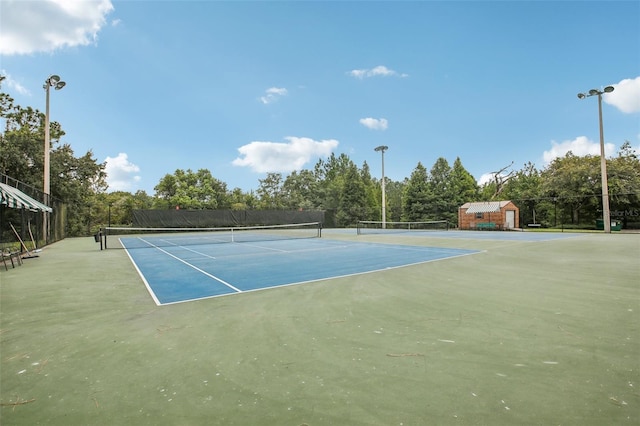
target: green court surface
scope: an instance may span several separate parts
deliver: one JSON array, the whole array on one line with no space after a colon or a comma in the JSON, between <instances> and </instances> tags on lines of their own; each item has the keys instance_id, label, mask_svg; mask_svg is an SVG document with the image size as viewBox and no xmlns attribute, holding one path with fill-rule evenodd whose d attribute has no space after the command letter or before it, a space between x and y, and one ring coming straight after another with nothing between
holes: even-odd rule
<instances>
[{"instance_id":1,"label":"green court surface","mask_svg":"<svg viewBox=\"0 0 640 426\"><path fill-rule=\"evenodd\" d=\"M640 234L586 234L551 240L485 239L438 236L369 235L324 232L322 238L479 250L483 253L347 277L166 306L156 306L124 250L100 251L92 238L67 239L50 246L20 266L0 273L0 425L261 425L637 425L640 421Z\"/></svg>"}]
</instances>

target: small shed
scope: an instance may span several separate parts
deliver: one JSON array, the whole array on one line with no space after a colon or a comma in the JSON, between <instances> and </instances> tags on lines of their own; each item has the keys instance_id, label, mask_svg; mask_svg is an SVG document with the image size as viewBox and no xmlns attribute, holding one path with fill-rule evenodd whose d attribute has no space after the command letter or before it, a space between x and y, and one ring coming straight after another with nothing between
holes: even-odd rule
<instances>
[{"instance_id":1,"label":"small shed","mask_svg":"<svg viewBox=\"0 0 640 426\"><path fill-rule=\"evenodd\" d=\"M505 201L477 202L468 202L459 207L458 216L458 223L459 229L507 230L512 229L519 228L519 208L511 201Z\"/></svg>"}]
</instances>

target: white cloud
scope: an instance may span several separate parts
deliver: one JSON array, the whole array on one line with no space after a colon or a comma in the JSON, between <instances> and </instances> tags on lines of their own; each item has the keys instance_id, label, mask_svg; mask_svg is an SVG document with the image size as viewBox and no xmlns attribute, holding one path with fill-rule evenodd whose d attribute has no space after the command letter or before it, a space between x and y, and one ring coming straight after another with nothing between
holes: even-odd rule
<instances>
[{"instance_id":1,"label":"white cloud","mask_svg":"<svg viewBox=\"0 0 640 426\"><path fill-rule=\"evenodd\" d=\"M492 173L485 173L479 178L477 182L479 186L482 186L487 183L493 182L496 174L495 172L490 172Z\"/></svg>"},{"instance_id":2,"label":"white cloud","mask_svg":"<svg viewBox=\"0 0 640 426\"><path fill-rule=\"evenodd\" d=\"M569 140L558 143L554 141L551 141L552 146L550 150L544 151L543 156L544 163L547 164L551 163L556 158L563 157L570 151L577 156L593 155L598 156L600 155L600 143L589 140L586 136L580 136L573 140ZM615 151L615 145L611 143L605 143L605 156L608 157L613 155Z\"/></svg>"},{"instance_id":3,"label":"white cloud","mask_svg":"<svg viewBox=\"0 0 640 426\"><path fill-rule=\"evenodd\" d=\"M133 185L141 180L140 176L135 174L141 170L138 166L130 162L126 153L119 153L116 158L108 157L105 160L105 171L107 175L107 182L111 191L126 191L131 189Z\"/></svg>"},{"instance_id":4,"label":"white cloud","mask_svg":"<svg viewBox=\"0 0 640 426\"><path fill-rule=\"evenodd\" d=\"M260 101L264 104L269 104L278 100L279 98L288 94L288 92L286 88L271 87L264 92L266 93L264 96L260 97Z\"/></svg>"},{"instance_id":5,"label":"white cloud","mask_svg":"<svg viewBox=\"0 0 640 426\"><path fill-rule=\"evenodd\" d=\"M614 85L615 90L610 93L603 94L603 101L608 104L614 106L624 113L635 113L640 112L640 77L636 77L635 79L625 79Z\"/></svg>"},{"instance_id":6,"label":"white cloud","mask_svg":"<svg viewBox=\"0 0 640 426\"><path fill-rule=\"evenodd\" d=\"M352 70L347 73L349 75L356 78L362 79L366 77L385 76L395 76L403 78L408 77L408 74L398 72L390 69L382 65L380 65L370 69L356 69Z\"/></svg>"},{"instance_id":7,"label":"white cloud","mask_svg":"<svg viewBox=\"0 0 640 426\"><path fill-rule=\"evenodd\" d=\"M339 142L332 139L328 140L316 141L310 138L300 137L286 137L287 143L270 142L262 141L254 141L237 149L241 155L232 162L233 165L245 167L250 167L253 171L261 173L270 172L290 172L294 170L299 170L314 157L324 157L329 156L334 149L338 146Z\"/></svg>"},{"instance_id":8,"label":"white cloud","mask_svg":"<svg viewBox=\"0 0 640 426\"><path fill-rule=\"evenodd\" d=\"M52 52L58 49L66 47L85 46L96 42L98 33L106 23L106 16L115 9L110 0L75 1L59 0L21 1L16 0L8 1L3 0L0 18L0 55L12 55L31 54L37 52Z\"/></svg>"},{"instance_id":9,"label":"white cloud","mask_svg":"<svg viewBox=\"0 0 640 426\"><path fill-rule=\"evenodd\" d=\"M17 81L15 80L4 70L0 70L0 75L3 75L6 79L2 82L10 89L19 93L23 95L30 96L31 94L29 90L23 86Z\"/></svg>"},{"instance_id":10,"label":"white cloud","mask_svg":"<svg viewBox=\"0 0 640 426\"><path fill-rule=\"evenodd\" d=\"M359 120L360 123L366 127L373 130L386 130L388 127L388 122L387 120L383 118L378 119L367 117L369 118L363 118Z\"/></svg>"}]
</instances>

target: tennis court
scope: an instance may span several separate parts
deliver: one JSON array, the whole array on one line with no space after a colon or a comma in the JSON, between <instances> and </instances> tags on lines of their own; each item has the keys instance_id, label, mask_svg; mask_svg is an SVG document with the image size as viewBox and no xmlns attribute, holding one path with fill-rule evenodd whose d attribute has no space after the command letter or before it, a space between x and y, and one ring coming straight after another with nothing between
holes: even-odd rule
<instances>
[{"instance_id":1,"label":"tennis court","mask_svg":"<svg viewBox=\"0 0 640 426\"><path fill-rule=\"evenodd\" d=\"M3 426L88 424L99 426L128 424L162 426L185 425L343 425L366 426L411 425L586 425L637 424L640 419L640 286L640 234L569 233L511 232L435 232L356 235L355 229L322 229L322 237L297 240L174 245L155 240L156 248L128 248L100 250L93 238L69 238L46 247L38 258L26 260L21 267L0 270L0 422ZM234 256L244 259L233 273L254 275L254 282L225 277L244 292L185 303L155 305L128 255L153 257L156 270L164 270L179 283L183 274L168 270L187 266L160 250L178 254L181 260L194 264L206 249L212 265L232 263ZM406 247L415 249L424 261L431 250L452 255L462 248L476 253L312 282L253 292L251 285L273 276L290 276L280 269L333 269L325 258L331 250L341 254L338 265L370 262L369 255L391 256L402 265L413 252ZM297 261L285 251L314 253ZM270 264L260 276L254 259ZM278 261L286 256L291 264Z\"/></svg>"},{"instance_id":2,"label":"tennis court","mask_svg":"<svg viewBox=\"0 0 640 426\"><path fill-rule=\"evenodd\" d=\"M513 241L528 242L538 242L581 237L582 233L572 233L515 231L459 231L455 230L445 231L400 230L368 230L362 233L363 236L372 235L384 235L391 236L396 235L411 238L446 238L455 239L478 240ZM353 233L350 229L348 232Z\"/></svg>"},{"instance_id":3,"label":"tennis court","mask_svg":"<svg viewBox=\"0 0 640 426\"><path fill-rule=\"evenodd\" d=\"M162 305L304 283L377 271L478 253L478 250L357 242L348 242L317 238L307 229L295 228L291 230L271 227L249 228L184 233L179 232L145 235L132 235L119 238L119 242L126 250L156 304Z\"/></svg>"}]
</instances>

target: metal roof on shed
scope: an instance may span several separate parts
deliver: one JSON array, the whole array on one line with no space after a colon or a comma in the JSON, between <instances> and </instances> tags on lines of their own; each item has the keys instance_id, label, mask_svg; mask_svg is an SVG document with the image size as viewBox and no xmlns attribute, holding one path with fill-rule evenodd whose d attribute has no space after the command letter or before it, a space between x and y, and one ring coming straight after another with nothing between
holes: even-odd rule
<instances>
[{"instance_id":1,"label":"metal roof on shed","mask_svg":"<svg viewBox=\"0 0 640 426\"><path fill-rule=\"evenodd\" d=\"M509 201L497 201L493 202L479 202L467 203L460 207L462 208L466 208L466 214L485 213L489 213L500 212L501 208L511 202Z\"/></svg>"}]
</instances>

